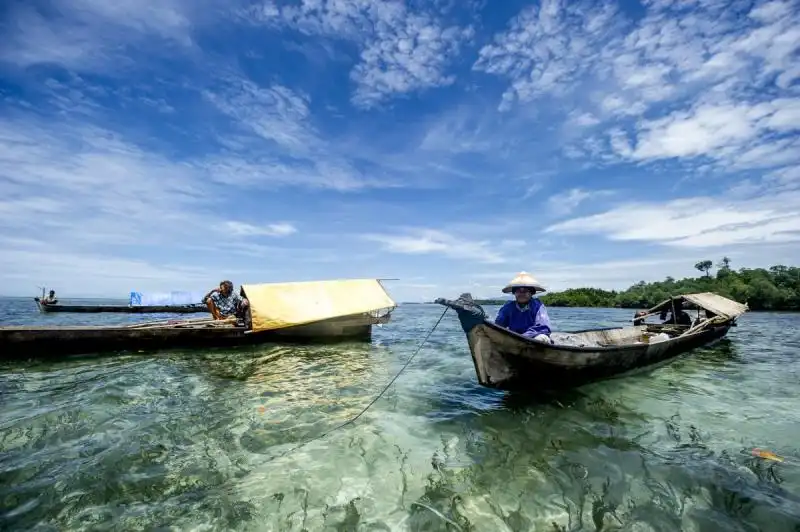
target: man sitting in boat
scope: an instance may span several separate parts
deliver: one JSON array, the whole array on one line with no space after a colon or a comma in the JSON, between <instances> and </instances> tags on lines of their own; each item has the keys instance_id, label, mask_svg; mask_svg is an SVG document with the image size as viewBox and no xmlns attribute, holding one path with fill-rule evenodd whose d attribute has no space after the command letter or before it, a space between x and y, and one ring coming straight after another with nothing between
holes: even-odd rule
<instances>
[{"instance_id":1,"label":"man sitting in boat","mask_svg":"<svg viewBox=\"0 0 800 532\"><path fill-rule=\"evenodd\" d=\"M58 301L55 295L55 291L54 290L50 290L48 296L44 298L41 302L43 304L48 305L52 305L57 304Z\"/></svg>"},{"instance_id":2,"label":"man sitting in boat","mask_svg":"<svg viewBox=\"0 0 800 532\"><path fill-rule=\"evenodd\" d=\"M212 315L217 320L225 319L231 316L235 316L244 320L249 306L249 301L234 292L232 282L226 279L220 283L219 288L212 289L203 299Z\"/></svg>"},{"instance_id":3,"label":"man sitting in boat","mask_svg":"<svg viewBox=\"0 0 800 532\"><path fill-rule=\"evenodd\" d=\"M543 342L552 343L550 336L551 332L549 317L545 307L541 301L533 296L536 292L542 292L546 290L533 277L522 271L501 291L505 293L513 293L515 299L504 304L499 311L495 320L496 324L529 338Z\"/></svg>"},{"instance_id":4,"label":"man sitting in boat","mask_svg":"<svg viewBox=\"0 0 800 532\"><path fill-rule=\"evenodd\" d=\"M673 324L690 326L692 323L692 319L683 309L683 305L681 300L675 300L672 305L665 307L661 312L659 318L664 321L663 324ZM668 310L670 313L670 319L665 320Z\"/></svg>"}]
</instances>

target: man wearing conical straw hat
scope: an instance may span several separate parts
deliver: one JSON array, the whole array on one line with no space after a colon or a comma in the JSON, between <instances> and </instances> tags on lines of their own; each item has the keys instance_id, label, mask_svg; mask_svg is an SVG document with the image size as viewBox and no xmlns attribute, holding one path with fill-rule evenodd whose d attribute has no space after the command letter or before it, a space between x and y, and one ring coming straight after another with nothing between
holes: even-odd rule
<instances>
[{"instance_id":1,"label":"man wearing conical straw hat","mask_svg":"<svg viewBox=\"0 0 800 532\"><path fill-rule=\"evenodd\" d=\"M502 289L502 293L513 293L515 299L504 304L499 311L495 320L496 324L529 338L548 343L552 343L550 336L551 332L550 321L545 307L539 299L532 296L538 292L542 292L546 290L538 281L526 272L521 272Z\"/></svg>"}]
</instances>

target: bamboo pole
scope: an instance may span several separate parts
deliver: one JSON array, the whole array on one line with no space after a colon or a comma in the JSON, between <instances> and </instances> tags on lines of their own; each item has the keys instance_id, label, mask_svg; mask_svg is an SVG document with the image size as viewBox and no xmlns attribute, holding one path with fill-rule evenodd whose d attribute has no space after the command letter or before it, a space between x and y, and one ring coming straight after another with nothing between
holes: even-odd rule
<instances>
[{"instance_id":1,"label":"bamboo pole","mask_svg":"<svg viewBox=\"0 0 800 532\"><path fill-rule=\"evenodd\" d=\"M651 312L647 314L645 314L641 316L634 316L633 320L631 321L643 320L649 317L656 315L660 313L660 310L656 310L658 311Z\"/></svg>"},{"instance_id":2,"label":"bamboo pole","mask_svg":"<svg viewBox=\"0 0 800 532\"><path fill-rule=\"evenodd\" d=\"M230 318L223 320L216 320L210 317L203 317L205 318L183 319L184 320L177 319L159 320L127 325L126 328L147 328L157 326L169 326L192 325L197 325L217 322L222 323L235 322L235 317Z\"/></svg>"},{"instance_id":3,"label":"bamboo pole","mask_svg":"<svg viewBox=\"0 0 800 532\"><path fill-rule=\"evenodd\" d=\"M138 327L136 327L137 330L148 329L164 329L168 328L172 329L211 328L216 328L220 329L225 328L233 328L236 322L227 320L209 320L205 322L175 323L177 324L150 324Z\"/></svg>"},{"instance_id":4,"label":"bamboo pole","mask_svg":"<svg viewBox=\"0 0 800 532\"><path fill-rule=\"evenodd\" d=\"M693 333L717 321L718 321L719 316L715 316L711 318L706 318L691 327L686 331L679 336L685 336Z\"/></svg>"}]
</instances>

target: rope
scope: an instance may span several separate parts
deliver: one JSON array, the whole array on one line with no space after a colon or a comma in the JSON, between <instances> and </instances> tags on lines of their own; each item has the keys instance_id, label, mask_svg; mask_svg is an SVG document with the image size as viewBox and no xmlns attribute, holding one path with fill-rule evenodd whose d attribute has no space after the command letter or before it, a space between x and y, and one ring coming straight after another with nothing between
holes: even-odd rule
<instances>
[{"instance_id":1,"label":"rope","mask_svg":"<svg viewBox=\"0 0 800 532\"><path fill-rule=\"evenodd\" d=\"M353 423L369 410L385 393L406 369L421 350L431 335L436 329L444 317L448 309L446 307L436 322L409 358L395 375L376 397L361 410L358 414L337 426L296 446L273 457L270 461L276 458L285 456L299 449L308 444L321 439L332 433L345 427Z\"/></svg>"}]
</instances>

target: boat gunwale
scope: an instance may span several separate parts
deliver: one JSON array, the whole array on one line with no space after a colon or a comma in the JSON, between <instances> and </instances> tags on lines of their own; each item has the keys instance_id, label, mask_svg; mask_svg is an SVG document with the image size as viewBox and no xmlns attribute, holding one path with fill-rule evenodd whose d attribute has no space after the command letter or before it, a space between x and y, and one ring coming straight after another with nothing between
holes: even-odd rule
<instances>
[{"instance_id":1,"label":"boat gunwale","mask_svg":"<svg viewBox=\"0 0 800 532\"><path fill-rule=\"evenodd\" d=\"M253 335L275 331L282 331L304 326L358 318L369 318L372 325L388 323L383 321L391 318L392 310L376 316L368 312L334 317L265 331L253 331L245 326L231 325L227 324L222 320L212 321L212 319L188 320L175 319L175 323L161 323L144 321L136 323L101 325L48 325L40 326L20 325L0 326L0 332L10 332L65 331L69 332L78 331L107 331L112 332L136 330L146 330L152 332L170 330L182 330L223 331L227 332L239 331L243 334Z\"/></svg>"}]
</instances>

